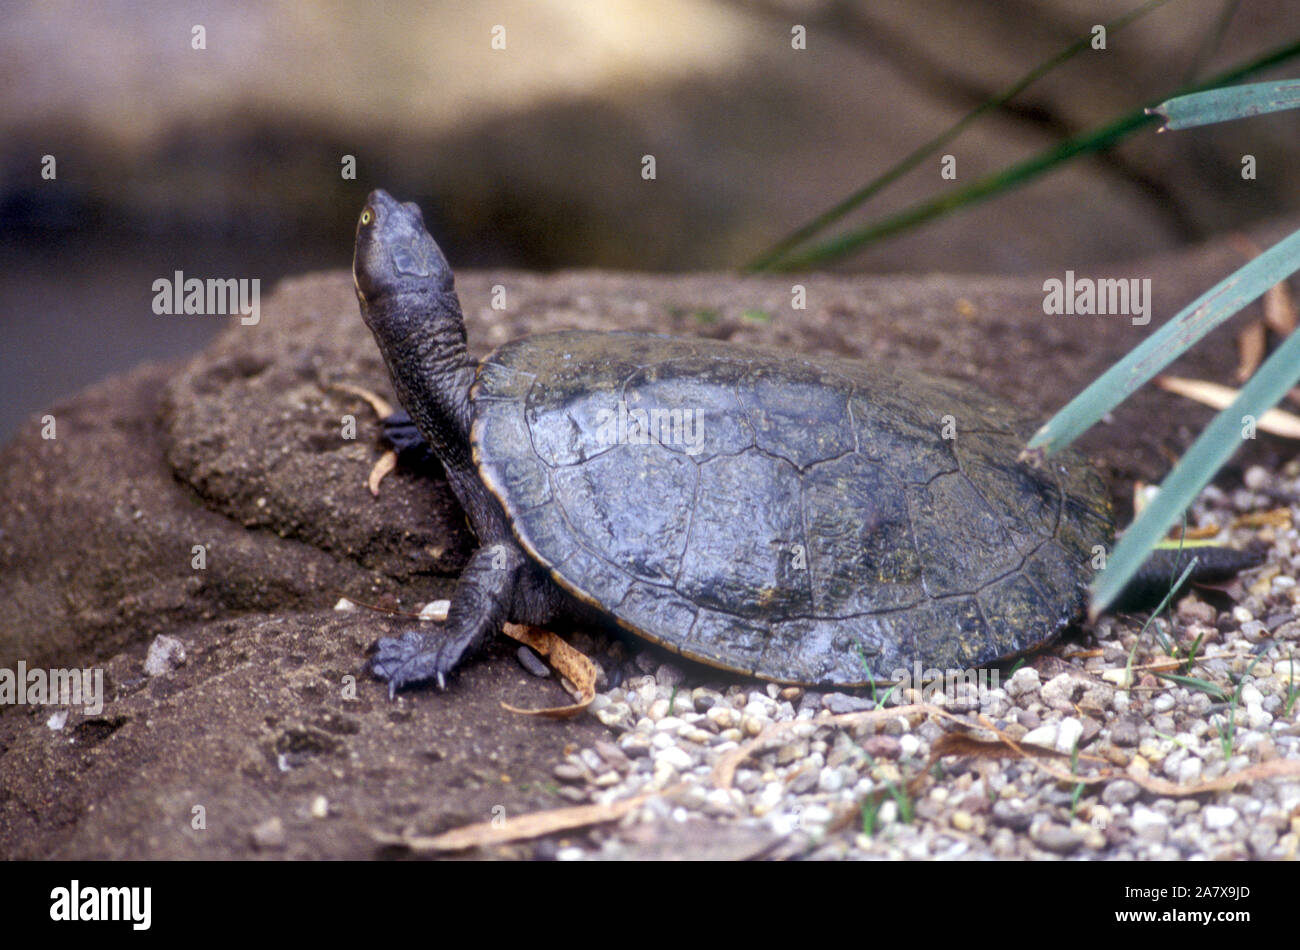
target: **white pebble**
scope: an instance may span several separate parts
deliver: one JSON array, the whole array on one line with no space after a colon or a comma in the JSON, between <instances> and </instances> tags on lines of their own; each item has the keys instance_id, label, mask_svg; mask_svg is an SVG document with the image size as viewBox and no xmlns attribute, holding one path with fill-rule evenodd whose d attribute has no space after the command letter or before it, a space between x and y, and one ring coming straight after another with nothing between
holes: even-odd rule
<instances>
[{"instance_id":1,"label":"white pebble","mask_svg":"<svg viewBox=\"0 0 1300 950\"><path fill-rule=\"evenodd\" d=\"M1083 732L1083 725L1073 717L1066 717L1059 722L1055 745L1057 751L1067 754L1072 753Z\"/></svg>"},{"instance_id":2,"label":"white pebble","mask_svg":"<svg viewBox=\"0 0 1300 950\"><path fill-rule=\"evenodd\" d=\"M1206 828L1211 831L1224 829L1230 827L1238 818L1238 812L1231 807L1207 806L1202 811L1202 819Z\"/></svg>"},{"instance_id":3,"label":"white pebble","mask_svg":"<svg viewBox=\"0 0 1300 950\"><path fill-rule=\"evenodd\" d=\"M1022 742L1047 748L1056 748L1058 732L1058 723L1048 723L1030 731L1022 737Z\"/></svg>"},{"instance_id":4,"label":"white pebble","mask_svg":"<svg viewBox=\"0 0 1300 950\"><path fill-rule=\"evenodd\" d=\"M1169 824L1168 818L1164 814L1142 806L1138 806L1133 811L1130 821L1130 825L1135 834L1140 838L1147 841L1163 841L1168 832Z\"/></svg>"}]
</instances>

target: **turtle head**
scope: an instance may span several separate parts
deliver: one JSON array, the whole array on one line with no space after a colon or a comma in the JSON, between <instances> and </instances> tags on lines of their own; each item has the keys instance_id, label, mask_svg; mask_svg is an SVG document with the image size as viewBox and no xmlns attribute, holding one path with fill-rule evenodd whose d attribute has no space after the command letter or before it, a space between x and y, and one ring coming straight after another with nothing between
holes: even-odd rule
<instances>
[{"instance_id":1,"label":"turtle head","mask_svg":"<svg viewBox=\"0 0 1300 950\"><path fill-rule=\"evenodd\" d=\"M353 268L354 281L364 320L374 333L402 337L415 329L414 323L449 296L455 301L453 274L443 254L425 227L419 206L412 202L400 203L381 188L369 194L357 224ZM457 304L453 312L460 314Z\"/></svg>"}]
</instances>

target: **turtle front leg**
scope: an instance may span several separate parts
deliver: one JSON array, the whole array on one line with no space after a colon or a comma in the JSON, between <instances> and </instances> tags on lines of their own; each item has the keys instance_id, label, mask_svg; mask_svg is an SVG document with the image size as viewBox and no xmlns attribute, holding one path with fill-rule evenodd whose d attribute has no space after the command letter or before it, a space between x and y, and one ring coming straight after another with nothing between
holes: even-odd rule
<instances>
[{"instance_id":1,"label":"turtle front leg","mask_svg":"<svg viewBox=\"0 0 1300 950\"><path fill-rule=\"evenodd\" d=\"M396 638L382 638L376 643L370 666L375 676L388 681L390 698L401 688L412 683L436 678L440 688L445 688L445 678L465 657L479 649L491 633L498 631L509 615L516 584L524 561L523 554L514 543L498 542L477 549L461 574L451 599L447 618L441 630L428 632L411 630Z\"/></svg>"}]
</instances>

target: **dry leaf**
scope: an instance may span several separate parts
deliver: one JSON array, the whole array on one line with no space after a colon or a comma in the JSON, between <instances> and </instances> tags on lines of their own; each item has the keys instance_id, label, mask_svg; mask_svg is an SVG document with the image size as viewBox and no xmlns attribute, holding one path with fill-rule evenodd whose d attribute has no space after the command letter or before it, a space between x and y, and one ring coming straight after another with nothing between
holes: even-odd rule
<instances>
[{"instance_id":1,"label":"dry leaf","mask_svg":"<svg viewBox=\"0 0 1300 950\"><path fill-rule=\"evenodd\" d=\"M393 414L393 408L386 400L368 390L350 384L338 383L329 387L356 396L366 401L381 420ZM367 484L372 495L378 497L380 484L385 476L397 468L398 460L396 452L388 449L375 464L368 475Z\"/></svg>"},{"instance_id":2,"label":"dry leaf","mask_svg":"<svg viewBox=\"0 0 1300 950\"><path fill-rule=\"evenodd\" d=\"M381 397L363 388L343 383L332 384L331 388L360 397L369 404L380 419L385 418L393 413L393 407Z\"/></svg>"},{"instance_id":3,"label":"dry leaf","mask_svg":"<svg viewBox=\"0 0 1300 950\"><path fill-rule=\"evenodd\" d=\"M398 457L396 452L390 449L384 452L372 468L367 479L367 485L373 496L378 496L382 480L398 466Z\"/></svg>"},{"instance_id":4,"label":"dry leaf","mask_svg":"<svg viewBox=\"0 0 1300 950\"><path fill-rule=\"evenodd\" d=\"M555 634L535 627L507 623L502 627L505 634L528 646L544 657L548 658L550 665L573 684L580 697L580 701L574 705L527 710L503 702L501 706L516 714L555 718L569 718L585 710L594 699L597 671L594 662Z\"/></svg>"},{"instance_id":5,"label":"dry leaf","mask_svg":"<svg viewBox=\"0 0 1300 950\"><path fill-rule=\"evenodd\" d=\"M1238 391L1231 388L1207 381L1189 379L1165 375L1156 376L1156 383L1160 388L1219 410L1224 409L1236 399ZM1287 438L1300 439L1300 417L1286 411L1273 408L1264 413L1258 420L1257 425L1260 430Z\"/></svg>"},{"instance_id":6,"label":"dry leaf","mask_svg":"<svg viewBox=\"0 0 1300 950\"><path fill-rule=\"evenodd\" d=\"M1243 527L1271 527L1289 529L1292 525L1291 509L1287 508L1278 508L1263 512L1253 512L1244 514L1235 519L1234 524Z\"/></svg>"},{"instance_id":7,"label":"dry leaf","mask_svg":"<svg viewBox=\"0 0 1300 950\"><path fill-rule=\"evenodd\" d=\"M1288 284L1284 280L1270 288L1265 293L1262 299L1264 312L1264 320L1268 327L1280 336L1284 337L1295 331L1297 323L1296 305Z\"/></svg>"},{"instance_id":8,"label":"dry leaf","mask_svg":"<svg viewBox=\"0 0 1300 950\"><path fill-rule=\"evenodd\" d=\"M1236 377L1239 383L1243 383L1251 377L1261 364L1266 351L1267 333L1265 325L1259 321L1253 321L1240 331L1237 338L1238 362Z\"/></svg>"},{"instance_id":9,"label":"dry leaf","mask_svg":"<svg viewBox=\"0 0 1300 950\"><path fill-rule=\"evenodd\" d=\"M532 813L499 821L488 821L465 826L434 836L405 836L376 831L371 832L372 838L382 844L403 847L418 853L458 851L476 847L496 845L617 820L656 795L670 796L683 786L677 785L660 792L647 792L615 803L576 806Z\"/></svg>"},{"instance_id":10,"label":"dry leaf","mask_svg":"<svg viewBox=\"0 0 1300 950\"><path fill-rule=\"evenodd\" d=\"M1211 792L1226 791L1245 783L1287 775L1300 775L1300 760L1286 759L1274 759L1269 761L1257 763L1238 771L1224 774L1216 778L1191 785L1182 785L1149 775L1143 767L1130 765L1126 777L1156 795L1181 797Z\"/></svg>"}]
</instances>

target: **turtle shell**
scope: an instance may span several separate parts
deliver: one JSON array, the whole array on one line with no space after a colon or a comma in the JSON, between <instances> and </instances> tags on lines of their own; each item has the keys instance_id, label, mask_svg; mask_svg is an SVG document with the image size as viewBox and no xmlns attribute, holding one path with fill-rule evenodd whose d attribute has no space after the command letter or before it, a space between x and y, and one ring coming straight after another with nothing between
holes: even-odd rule
<instances>
[{"instance_id":1,"label":"turtle shell","mask_svg":"<svg viewBox=\"0 0 1300 950\"><path fill-rule=\"evenodd\" d=\"M831 357L807 357L715 341L643 334L573 332L531 336L504 344L482 362L472 391L474 460L486 485L500 501L521 545L568 591L633 632L699 661L771 680L814 685L856 685L912 669L962 670L978 667L1046 641L1082 612L1097 545L1109 545L1112 530L1108 496L1098 475L1077 457L1058 456L1039 469L1016 460L1035 423L1016 411L965 385Z\"/></svg>"}]
</instances>

